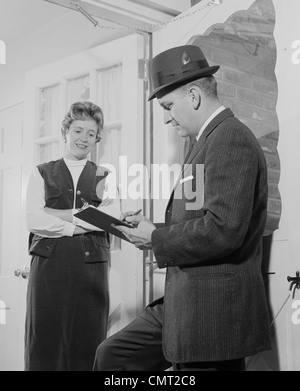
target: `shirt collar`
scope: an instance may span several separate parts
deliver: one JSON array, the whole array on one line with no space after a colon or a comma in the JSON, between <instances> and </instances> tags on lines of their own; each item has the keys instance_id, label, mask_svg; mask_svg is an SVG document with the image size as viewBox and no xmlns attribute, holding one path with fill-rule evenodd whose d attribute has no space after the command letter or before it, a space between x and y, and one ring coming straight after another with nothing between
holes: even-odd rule
<instances>
[{"instance_id":1,"label":"shirt collar","mask_svg":"<svg viewBox=\"0 0 300 391\"><path fill-rule=\"evenodd\" d=\"M207 120L201 128L197 136L197 141L198 141L201 135L209 123L219 114L223 111L225 110L225 108L224 106L220 106Z\"/></svg>"},{"instance_id":2,"label":"shirt collar","mask_svg":"<svg viewBox=\"0 0 300 391\"><path fill-rule=\"evenodd\" d=\"M88 159L77 160L73 160L63 157L64 160L66 165L69 167L78 167L85 166L88 160Z\"/></svg>"}]
</instances>

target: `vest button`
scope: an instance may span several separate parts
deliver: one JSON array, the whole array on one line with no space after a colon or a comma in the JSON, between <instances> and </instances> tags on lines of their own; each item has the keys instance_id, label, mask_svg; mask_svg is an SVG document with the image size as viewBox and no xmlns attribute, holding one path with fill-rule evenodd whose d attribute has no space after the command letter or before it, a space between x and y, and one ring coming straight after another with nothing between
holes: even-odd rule
<instances>
[{"instance_id":1,"label":"vest button","mask_svg":"<svg viewBox=\"0 0 300 391\"><path fill-rule=\"evenodd\" d=\"M81 191L79 189L76 193L77 195L81 195Z\"/></svg>"},{"instance_id":2,"label":"vest button","mask_svg":"<svg viewBox=\"0 0 300 391\"><path fill-rule=\"evenodd\" d=\"M87 257L91 254L88 252L89 251L85 252L85 256Z\"/></svg>"}]
</instances>

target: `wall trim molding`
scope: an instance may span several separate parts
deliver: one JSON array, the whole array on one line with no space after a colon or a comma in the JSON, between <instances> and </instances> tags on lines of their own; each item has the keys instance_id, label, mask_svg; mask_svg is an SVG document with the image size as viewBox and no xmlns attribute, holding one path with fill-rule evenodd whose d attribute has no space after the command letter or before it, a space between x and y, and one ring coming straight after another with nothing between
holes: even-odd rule
<instances>
[{"instance_id":1,"label":"wall trim molding","mask_svg":"<svg viewBox=\"0 0 300 391\"><path fill-rule=\"evenodd\" d=\"M17 106L25 103L25 99L20 99L22 100L19 100L15 102L4 106L0 106L0 112L4 111Z\"/></svg>"}]
</instances>

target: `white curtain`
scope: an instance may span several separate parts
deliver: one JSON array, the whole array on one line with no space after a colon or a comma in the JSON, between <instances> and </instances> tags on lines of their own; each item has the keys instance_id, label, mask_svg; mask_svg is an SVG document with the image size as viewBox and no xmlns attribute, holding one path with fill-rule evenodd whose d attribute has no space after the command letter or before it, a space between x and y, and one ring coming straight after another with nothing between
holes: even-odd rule
<instances>
[{"instance_id":1,"label":"white curtain","mask_svg":"<svg viewBox=\"0 0 300 391\"><path fill-rule=\"evenodd\" d=\"M53 136L60 136L60 117L59 119L60 111L59 105L60 97L60 85L58 84L48 87L44 88L40 90L40 105L38 133L34 139L39 140L38 149L37 163L42 163L54 159L58 157L59 149L59 141L54 139L51 143L49 140L45 139L45 143L41 140L46 137Z\"/></svg>"},{"instance_id":2,"label":"white curtain","mask_svg":"<svg viewBox=\"0 0 300 391\"><path fill-rule=\"evenodd\" d=\"M97 100L103 110L104 114L105 123L112 123L121 122L122 118L121 111L122 83L122 66L118 65L107 69L100 70L98 73L98 79L97 88L98 92L97 96Z\"/></svg>"},{"instance_id":3,"label":"white curtain","mask_svg":"<svg viewBox=\"0 0 300 391\"><path fill-rule=\"evenodd\" d=\"M74 103L78 101L89 101L90 99L90 76L88 75L85 75L69 80L67 84L67 111L69 110L70 106Z\"/></svg>"},{"instance_id":4,"label":"white curtain","mask_svg":"<svg viewBox=\"0 0 300 391\"><path fill-rule=\"evenodd\" d=\"M119 181L119 157L121 153L122 108L121 106L122 88L122 64L105 69L99 70L97 77L97 104L99 104L103 111L104 115L104 130L102 134L102 139L97 148L97 156L98 164L108 163L113 165L116 170L116 180ZM111 235L111 250L121 250L121 239Z\"/></svg>"},{"instance_id":5,"label":"white curtain","mask_svg":"<svg viewBox=\"0 0 300 391\"><path fill-rule=\"evenodd\" d=\"M39 138L54 135L59 131L59 106L58 104L60 96L60 85L58 84L45 88L41 89L40 94L40 117L39 124L38 133L35 138Z\"/></svg>"}]
</instances>

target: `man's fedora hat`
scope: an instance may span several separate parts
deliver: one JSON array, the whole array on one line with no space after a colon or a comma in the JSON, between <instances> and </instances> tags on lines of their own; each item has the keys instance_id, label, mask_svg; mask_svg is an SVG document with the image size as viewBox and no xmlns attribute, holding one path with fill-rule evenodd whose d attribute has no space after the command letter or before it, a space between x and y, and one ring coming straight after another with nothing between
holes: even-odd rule
<instances>
[{"instance_id":1,"label":"man's fedora hat","mask_svg":"<svg viewBox=\"0 0 300 391\"><path fill-rule=\"evenodd\" d=\"M148 99L149 101L156 97L156 98L160 98L175 89L191 81L204 77L210 76L217 72L220 66L209 66L209 65L202 51L198 46L192 45L186 45L169 49L155 56L151 62L150 67L150 71L151 93Z\"/></svg>"}]
</instances>

